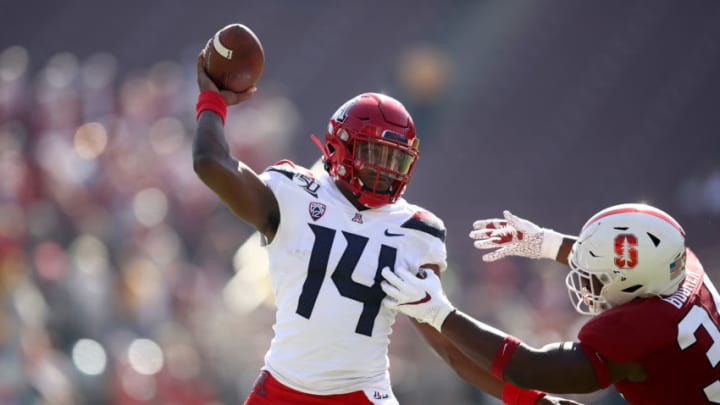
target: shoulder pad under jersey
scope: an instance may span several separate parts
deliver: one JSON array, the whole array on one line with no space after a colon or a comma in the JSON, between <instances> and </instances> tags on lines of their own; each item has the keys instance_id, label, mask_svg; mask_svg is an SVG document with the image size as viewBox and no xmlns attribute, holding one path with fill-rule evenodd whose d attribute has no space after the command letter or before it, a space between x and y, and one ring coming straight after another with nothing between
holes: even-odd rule
<instances>
[{"instance_id":1,"label":"shoulder pad under jersey","mask_svg":"<svg viewBox=\"0 0 720 405\"><path fill-rule=\"evenodd\" d=\"M302 188L310 194L317 197L317 191L320 186L317 181L313 172L301 166L295 165L291 160L281 160L274 165L267 168L265 172L273 172L281 174L286 177L296 185Z\"/></svg>"},{"instance_id":2,"label":"shoulder pad under jersey","mask_svg":"<svg viewBox=\"0 0 720 405\"><path fill-rule=\"evenodd\" d=\"M281 160L272 165L265 170L275 172L282 174L288 178L288 179L292 179L296 174L301 174L309 177L314 180L314 174L309 170L301 166L296 165L295 163L289 160Z\"/></svg>"},{"instance_id":3,"label":"shoulder pad under jersey","mask_svg":"<svg viewBox=\"0 0 720 405\"><path fill-rule=\"evenodd\" d=\"M446 237L446 231L443 221L429 211L417 211L413 216L402 224L400 227L418 230L429 234L439 239L444 242Z\"/></svg>"},{"instance_id":4,"label":"shoulder pad under jersey","mask_svg":"<svg viewBox=\"0 0 720 405\"><path fill-rule=\"evenodd\" d=\"M677 320L673 318L671 306L664 303L657 297L651 297L643 299L632 301L617 307L612 308L592 318L581 328L578 334L579 340L610 359L619 362L636 361L668 345L676 339Z\"/></svg>"}]
</instances>

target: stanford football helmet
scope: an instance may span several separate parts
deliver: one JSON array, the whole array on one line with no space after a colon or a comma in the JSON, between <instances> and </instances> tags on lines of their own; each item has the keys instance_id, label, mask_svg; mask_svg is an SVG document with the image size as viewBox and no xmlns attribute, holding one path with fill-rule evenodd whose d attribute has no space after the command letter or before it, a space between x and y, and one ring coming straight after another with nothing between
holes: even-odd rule
<instances>
[{"instance_id":1,"label":"stanford football helmet","mask_svg":"<svg viewBox=\"0 0 720 405\"><path fill-rule=\"evenodd\" d=\"M419 155L418 146L420 141L416 136L414 122L402 104L394 98L378 93L363 93L343 104L332 116L328 126L324 145L313 135L313 141L322 149L325 168L333 178L348 188L358 199L361 204L370 208L376 208L396 201L403 193L410 178L412 170ZM363 182L360 176L361 171L365 173Z\"/></svg>"},{"instance_id":2,"label":"stanford football helmet","mask_svg":"<svg viewBox=\"0 0 720 405\"><path fill-rule=\"evenodd\" d=\"M675 219L661 210L644 204L621 204L604 209L590 218L584 226L568 257L571 270L565 279L572 303L577 311L583 314L593 315L640 297L671 295L685 278L685 232Z\"/></svg>"}]
</instances>

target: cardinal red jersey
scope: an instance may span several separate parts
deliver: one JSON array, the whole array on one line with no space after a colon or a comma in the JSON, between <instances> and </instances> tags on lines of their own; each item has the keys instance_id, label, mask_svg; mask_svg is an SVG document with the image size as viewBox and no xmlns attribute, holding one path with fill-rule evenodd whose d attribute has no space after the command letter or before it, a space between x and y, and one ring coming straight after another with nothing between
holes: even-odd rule
<instances>
[{"instance_id":1,"label":"cardinal red jersey","mask_svg":"<svg viewBox=\"0 0 720 405\"><path fill-rule=\"evenodd\" d=\"M342 194L327 173L316 176L306 169L294 165L290 162L283 162L266 170L261 177L275 195L279 205L280 219L275 238L268 244L269 270L277 309L274 330L275 334L265 358L265 368L282 384L299 391L313 394L328 395L364 391L373 404L396 404L390 385L388 366L388 342L397 312L380 304L385 295L380 286L381 272L384 267L407 266L414 269L423 264L433 264L446 268L445 231L442 221L430 213L401 199L394 203L373 209L359 210Z\"/></svg>"},{"instance_id":2,"label":"cardinal red jersey","mask_svg":"<svg viewBox=\"0 0 720 405\"><path fill-rule=\"evenodd\" d=\"M647 374L646 382L636 383L625 380L616 383L615 387L630 404L667 405L720 403L720 317L718 313L720 298L696 256L688 248L687 253L687 276L676 293L664 298L656 297L636 300L609 310L595 317L579 331L579 338L582 343L607 358L617 362L637 362L643 366Z\"/></svg>"}]
</instances>

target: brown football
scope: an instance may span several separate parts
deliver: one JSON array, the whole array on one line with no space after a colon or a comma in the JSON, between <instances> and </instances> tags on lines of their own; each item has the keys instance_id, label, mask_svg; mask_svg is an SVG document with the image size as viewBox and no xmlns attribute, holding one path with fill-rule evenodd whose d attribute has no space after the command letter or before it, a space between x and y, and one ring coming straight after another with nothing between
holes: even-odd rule
<instances>
[{"instance_id":1,"label":"brown football","mask_svg":"<svg viewBox=\"0 0 720 405\"><path fill-rule=\"evenodd\" d=\"M255 85L263 72L264 64L264 51L260 41L253 31L243 24L230 24L219 30L208 43L205 49L204 56L205 70L219 88L237 92L241 92Z\"/></svg>"}]
</instances>

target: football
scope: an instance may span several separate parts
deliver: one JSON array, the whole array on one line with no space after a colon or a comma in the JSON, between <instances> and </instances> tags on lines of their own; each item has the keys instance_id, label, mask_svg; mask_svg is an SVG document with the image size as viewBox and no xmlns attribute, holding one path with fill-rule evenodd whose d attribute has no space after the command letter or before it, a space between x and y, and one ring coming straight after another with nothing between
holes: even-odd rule
<instances>
[{"instance_id":1,"label":"football","mask_svg":"<svg viewBox=\"0 0 720 405\"><path fill-rule=\"evenodd\" d=\"M204 53L204 67L206 72L219 88L238 92L242 92L255 85L263 72L264 64L264 51L260 41L253 31L243 24L230 24L219 30L207 44Z\"/></svg>"}]
</instances>

